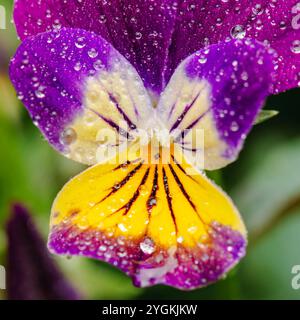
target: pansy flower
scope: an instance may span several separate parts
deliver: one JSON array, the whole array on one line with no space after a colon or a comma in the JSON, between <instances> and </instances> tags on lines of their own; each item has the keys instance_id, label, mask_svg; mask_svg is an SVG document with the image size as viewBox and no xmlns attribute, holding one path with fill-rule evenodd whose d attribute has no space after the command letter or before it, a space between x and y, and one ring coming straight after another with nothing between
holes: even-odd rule
<instances>
[{"instance_id":1,"label":"pansy flower","mask_svg":"<svg viewBox=\"0 0 300 320\"><path fill-rule=\"evenodd\" d=\"M219 279L244 256L247 242L244 224L231 199L205 176L204 171L222 168L235 160L268 95L281 92L297 86L300 80L300 39L299 24L300 2L292 0L180 0L176 1L166 0L19 0L15 3L14 20L22 42L10 64L10 75L19 97L27 108L33 120L50 144L58 151L72 159L92 166L66 184L55 200L52 210L49 248L53 253L65 255L80 255L105 261L126 272L137 286L164 284L187 290L204 286ZM202 143L194 141L197 131L203 132ZM114 133L115 141L103 136L103 131ZM158 132L165 132L170 139L168 144ZM145 139L135 134L142 130L147 133ZM169 159L162 161L165 149L169 152ZM143 154L150 149L150 162ZM199 153L204 161L197 161Z\"/></svg>"}]
</instances>

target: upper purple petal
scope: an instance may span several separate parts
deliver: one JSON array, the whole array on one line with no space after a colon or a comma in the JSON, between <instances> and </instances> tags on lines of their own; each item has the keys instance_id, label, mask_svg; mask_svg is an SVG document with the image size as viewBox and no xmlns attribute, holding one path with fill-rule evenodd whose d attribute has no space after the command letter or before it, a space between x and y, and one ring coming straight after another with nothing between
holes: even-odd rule
<instances>
[{"instance_id":1,"label":"upper purple petal","mask_svg":"<svg viewBox=\"0 0 300 320\"><path fill-rule=\"evenodd\" d=\"M271 46L277 51L278 55L276 59L277 69L271 92L277 93L298 85L300 80L300 60L298 56L300 46L299 42L300 32L300 9L299 0L224 0L183 0L174 2L170 0L87 0L81 1L71 0L67 1L59 0L18 0L15 5L14 18L19 35L23 39L29 36L63 26L81 28L96 32L112 43L136 68L145 82L146 87L160 93L168 81L178 64L189 55L209 44L217 43L228 38L247 37L254 38Z\"/></svg>"},{"instance_id":2,"label":"upper purple petal","mask_svg":"<svg viewBox=\"0 0 300 320\"><path fill-rule=\"evenodd\" d=\"M218 0L203 0L195 2L194 0L185 0L180 2L179 13L177 16L176 26L173 35L173 40L170 49L168 71L168 76L172 75L173 71L181 60L204 46L233 38L237 39L248 38L252 38L260 41L276 50L278 55L275 61L277 69L271 90L272 93L277 93L299 85L300 77L300 61L299 57L300 49L300 5L299 0L228 0L224 1Z\"/></svg>"},{"instance_id":3,"label":"upper purple petal","mask_svg":"<svg viewBox=\"0 0 300 320\"><path fill-rule=\"evenodd\" d=\"M15 2L14 18L19 36L23 39L31 35L63 27L80 28L95 32L103 37L108 41L131 62L143 79L146 86L154 91L159 93L165 84L164 74L165 62L167 61L168 49L170 43L175 20L176 6L172 6L173 1L141 0L122 1L114 0L107 1L101 0L86 0L82 1L72 0L67 1L57 0L50 0L40 1L36 0L28 1L19 0Z\"/></svg>"}]
</instances>

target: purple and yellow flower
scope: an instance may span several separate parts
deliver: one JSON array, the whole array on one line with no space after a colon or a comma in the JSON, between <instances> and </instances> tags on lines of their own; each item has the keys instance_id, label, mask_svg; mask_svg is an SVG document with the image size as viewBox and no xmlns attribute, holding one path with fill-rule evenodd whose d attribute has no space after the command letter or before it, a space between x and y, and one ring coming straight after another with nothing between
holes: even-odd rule
<instances>
[{"instance_id":1,"label":"purple and yellow flower","mask_svg":"<svg viewBox=\"0 0 300 320\"><path fill-rule=\"evenodd\" d=\"M80 255L105 261L119 268L132 277L135 285L144 287L161 283L183 289L202 287L219 279L244 256L247 242L246 229L238 212L229 197L205 176L204 171L222 168L235 160L268 95L275 94L297 86L300 81L300 26L299 22L300 2L292 0L212 0L208 1L178 0L81 0L19 0L15 2L14 19L19 36L23 41L10 64L10 75L19 97L27 108L33 120L50 144L58 151L72 159L93 166L68 182L58 195L52 207L51 228L48 246L53 253L65 255ZM171 144L166 146L160 139L149 134L150 140L157 142L152 161L146 162L141 153L150 146L135 148L134 133L140 129L148 131L165 130L171 138ZM116 144L110 143L110 156L103 152L102 130L109 130L117 136ZM196 130L204 131L204 144L193 143ZM205 157L203 164L192 161L198 151ZM166 162L161 161L164 149L170 150L170 159ZM116 164L109 162L113 153L118 159ZM128 154L126 160L122 161L124 153Z\"/></svg>"}]
</instances>

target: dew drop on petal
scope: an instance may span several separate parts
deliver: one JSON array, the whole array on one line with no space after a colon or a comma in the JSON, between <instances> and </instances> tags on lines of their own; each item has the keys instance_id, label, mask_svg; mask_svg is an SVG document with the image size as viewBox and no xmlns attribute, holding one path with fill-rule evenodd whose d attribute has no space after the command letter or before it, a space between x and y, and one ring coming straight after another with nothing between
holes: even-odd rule
<instances>
[{"instance_id":1,"label":"dew drop on petal","mask_svg":"<svg viewBox=\"0 0 300 320\"><path fill-rule=\"evenodd\" d=\"M291 46L291 51L296 54L299 54L300 52L300 40L294 40Z\"/></svg>"},{"instance_id":2,"label":"dew drop on petal","mask_svg":"<svg viewBox=\"0 0 300 320\"><path fill-rule=\"evenodd\" d=\"M75 142L77 138L77 135L76 131L72 128L66 128L61 134L60 139L61 143L65 145L69 145Z\"/></svg>"},{"instance_id":3,"label":"dew drop on petal","mask_svg":"<svg viewBox=\"0 0 300 320\"><path fill-rule=\"evenodd\" d=\"M45 98L45 94L44 90L47 89L43 86L39 86L37 90L35 92L36 97L40 99L41 99Z\"/></svg>"},{"instance_id":4,"label":"dew drop on petal","mask_svg":"<svg viewBox=\"0 0 300 320\"><path fill-rule=\"evenodd\" d=\"M204 56L200 56L200 58L198 60L200 64L205 64L207 62L207 58Z\"/></svg>"},{"instance_id":5,"label":"dew drop on petal","mask_svg":"<svg viewBox=\"0 0 300 320\"><path fill-rule=\"evenodd\" d=\"M177 238L177 242L180 243L182 243L184 240L185 239L181 236Z\"/></svg>"},{"instance_id":6,"label":"dew drop on petal","mask_svg":"<svg viewBox=\"0 0 300 320\"><path fill-rule=\"evenodd\" d=\"M76 64L74 66L74 70L76 71L80 71L82 66L80 62L76 62Z\"/></svg>"},{"instance_id":7,"label":"dew drop on petal","mask_svg":"<svg viewBox=\"0 0 300 320\"><path fill-rule=\"evenodd\" d=\"M239 129L239 127L237 123L236 122L232 122L231 127L230 125L230 130L233 132L237 132Z\"/></svg>"},{"instance_id":8,"label":"dew drop on petal","mask_svg":"<svg viewBox=\"0 0 300 320\"><path fill-rule=\"evenodd\" d=\"M77 38L77 39L75 43L75 46L80 49L85 47L86 43L85 44L85 39L84 37L81 37Z\"/></svg>"},{"instance_id":9,"label":"dew drop on petal","mask_svg":"<svg viewBox=\"0 0 300 320\"><path fill-rule=\"evenodd\" d=\"M125 228L124 224L120 223L119 225L118 223L118 228L123 232L127 232L128 231L126 227Z\"/></svg>"},{"instance_id":10,"label":"dew drop on petal","mask_svg":"<svg viewBox=\"0 0 300 320\"><path fill-rule=\"evenodd\" d=\"M100 23L102 24L106 23L106 19L107 20L105 15L100 15L99 20Z\"/></svg>"},{"instance_id":11,"label":"dew drop on petal","mask_svg":"<svg viewBox=\"0 0 300 320\"><path fill-rule=\"evenodd\" d=\"M96 58L98 55L98 53L96 49L95 48L91 48L88 52L89 57L92 58Z\"/></svg>"},{"instance_id":12,"label":"dew drop on petal","mask_svg":"<svg viewBox=\"0 0 300 320\"><path fill-rule=\"evenodd\" d=\"M242 39L246 36L246 32L245 28L241 25L237 25L233 27L230 32L232 38L237 39Z\"/></svg>"},{"instance_id":13,"label":"dew drop on petal","mask_svg":"<svg viewBox=\"0 0 300 320\"><path fill-rule=\"evenodd\" d=\"M135 38L138 40L140 40L142 37L142 33L140 32L136 32L135 34Z\"/></svg>"},{"instance_id":14,"label":"dew drop on petal","mask_svg":"<svg viewBox=\"0 0 300 320\"><path fill-rule=\"evenodd\" d=\"M155 250L155 246L153 240L149 238L145 238L140 244L140 249L141 249L143 253L148 254L152 254Z\"/></svg>"},{"instance_id":15,"label":"dew drop on petal","mask_svg":"<svg viewBox=\"0 0 300 320\"><path fill-rule=\"evenodd\" d=\"M256 15L261 15L264 11L264 9L261 4L256 4L252 9L253 14Z\"/></svg>"}]
</instances>

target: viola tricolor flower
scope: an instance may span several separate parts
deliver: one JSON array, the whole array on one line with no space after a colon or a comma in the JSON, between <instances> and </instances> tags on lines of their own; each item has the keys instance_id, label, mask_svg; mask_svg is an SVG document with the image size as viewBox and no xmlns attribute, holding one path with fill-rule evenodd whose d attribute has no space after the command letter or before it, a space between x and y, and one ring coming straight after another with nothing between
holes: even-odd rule
<instances>
[{"instance_id":1,"label":"viola tricolor flower","mask_svg":"<svg viewBox=\"0 0 300 320\"><path fill-rule=\"evenodd\" d=\"M298 86L300 79L300 27L299 22L300 2L292 0L174 0L19 0L15 3L14 20L22 42L10 64L10 75L19 97L27 108L34 122L54 148L71 159L93 166L70 181L57 196L52 209L51 228L48 246L53 253L65 255L80 255L106 261L126 272L137 286L164 284L187 290L204 286L219 279L244 256L247 242L244 224L237 210L229 198L205 176L204 171L222 168L236 159L245 139L262 107L266 96ZM132 150L136 142L134 132L141 129L147 132L149 145ZM115 143L107 143L100 134L104 129L114 132L117 138ZM167 132L172 142L166 146L161 138L151 134L154 130ZM152 161L145 161L142 153L156 140ZM204 144L193 142L196 130L204 131ZM161 161L164 149L170 150L170 161ZM204 156L204 163L195 163L194 156L199 152ZM120 160L115 164L108 160L114 154ZM110 156L103 152L103 145L110 147ZM122 162L124 152L130 155Z\"/></svg>"}]
</instances>

